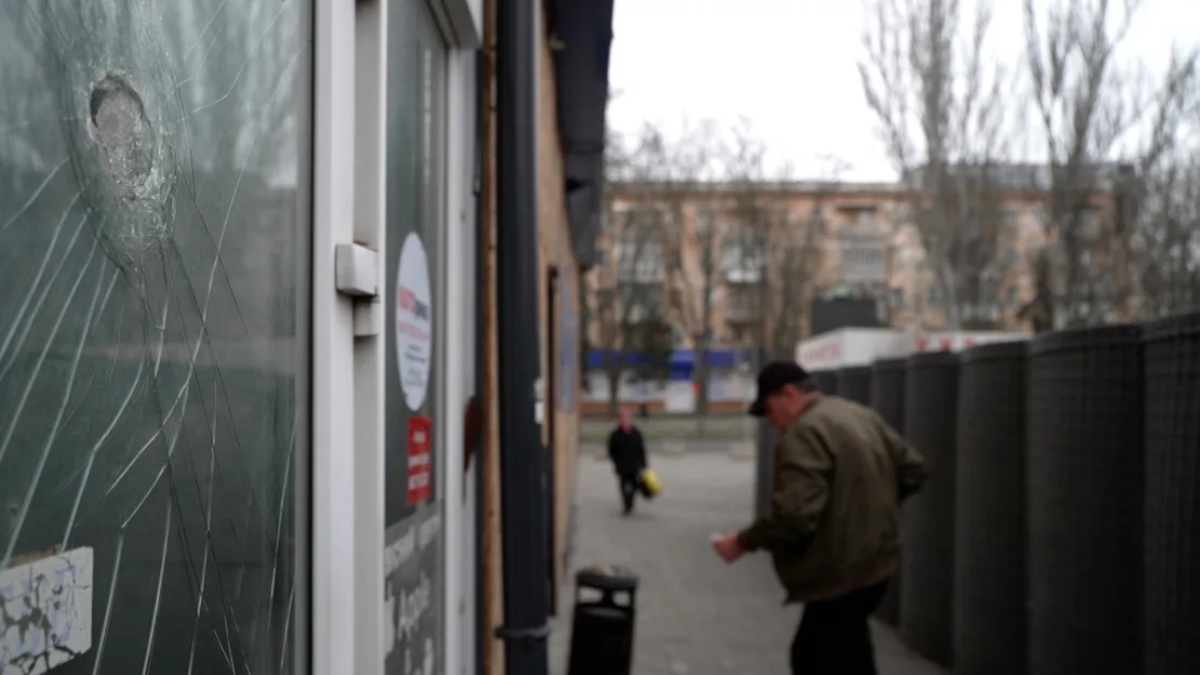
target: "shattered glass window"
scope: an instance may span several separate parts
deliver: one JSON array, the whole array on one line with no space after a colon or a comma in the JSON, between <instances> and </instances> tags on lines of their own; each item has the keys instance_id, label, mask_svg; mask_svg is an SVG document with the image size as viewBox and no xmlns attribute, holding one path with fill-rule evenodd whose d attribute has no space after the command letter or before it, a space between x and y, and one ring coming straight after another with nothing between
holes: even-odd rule
<instances>
[{"instance_id":1,"label":"shattered glass window","mask_svg":"<svg viewBox=\"0 0 1200 675\"><path fill-rule=\"evenodd\" d=\"M305 499L295 497L306 476L310 253L310 11L301 1L231 2L224 0L41 0L0 4L0 280L0 670L25 673L293 673L306 585L296 533L303 531Z\"/></svg>"}]
</instances>

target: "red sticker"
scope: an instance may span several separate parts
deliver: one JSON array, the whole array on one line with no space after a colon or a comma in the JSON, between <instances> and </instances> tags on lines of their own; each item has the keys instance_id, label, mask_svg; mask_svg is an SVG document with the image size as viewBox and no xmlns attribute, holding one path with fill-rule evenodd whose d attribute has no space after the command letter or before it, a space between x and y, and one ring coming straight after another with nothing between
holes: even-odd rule
<instances>
[{"instance_id":1,"label":"red sticker","mask_svg":"<svg viewBox=\"0 0 1200 675\"><path fill-rule=\"evenodd\" d=\"M421 416L411 416L408 422L408 462L407 501L410 506L428 499L431 495L431 471L432 423L430 418Z\"/></svg>"}]
</instances>

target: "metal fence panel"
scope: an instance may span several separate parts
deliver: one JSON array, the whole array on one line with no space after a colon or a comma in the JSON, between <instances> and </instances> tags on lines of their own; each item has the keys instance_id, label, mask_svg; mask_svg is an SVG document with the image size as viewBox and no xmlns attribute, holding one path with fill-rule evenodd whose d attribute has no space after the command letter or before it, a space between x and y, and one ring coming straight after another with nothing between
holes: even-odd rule
<instances>
[{"instance_id":1,"label":"metal fence panel","mask_svg":"<svg viewBox=\"0 0 1200 675\"><path fill-rule=\"evenodd\" d=\"M836 370L822 370L820 371L814 371L810 374L816 381L821 391L827 394L838 394L838 379Z\"/></svg>"},{"instance_id":2,"label":"metal fence panel","mask_svg":"<svg viewBox=\"0 0 1200 675\"><path fill-rule=\"evenodd\" d=\"M870 366L854 366L841 368L837 372L837 394L842 397L866 405L870 404L871 371Z\"/></svg>"},{"instance_id":3,"label":"metal fence panel","mask_svg":"<svg viewBox=\"0 0 1200 675\"><path fill-rule=\"evenodd\" d=\"M956 442L956 416L959 360L957 354L946 352L916 354L908 360L905 397L905 432L912 443L925 456L930 475L922 491L911 498L906 506L905 563L901 571L902 597L900 612L902 634L916 651L944 665L950 665L952 658L952 607Z\"/></svg>"},{"instance_id":4,"label":"metal fence panel","mask_svg":"<svg viewBox=\"0 0 1200 675\"><path fill-rule=\"evenodd\" d=\"M891 425L899 432L904 433L904 403L906 368L907 359L884 359L875 361L871 368L871 374L869 386L869 404ZM902 550L900 562L900 571L896 574L876 612L878 618L892 625L898 625L900 617L902 572L904 563Z\"/></svg>"},{"instance_id":5,"label":"metal fence panel","mask_svg":"<svg viewBox=\"0 0 1200 675\"><path fill-rule=\"evenodd\" d=\"M1048 334L1031 342L1027 388L1028 461L1027 508L1029 531L1029 672L1033 675L1068 673L1132 673L1141 672L1143 512L1143 387L1139 329L1128 325Z\"/></svg>"},{"instance_id":6,"label":"metal fence panel","mask_svg":"<svg viewBox=\"0 0 1200 675\"><path fill-rule=\"evenodd\" d=\"M988 344L964 352L960 368L957 425L957 472L954 543L954 664L958 671L975 675L1009 675L1025 672L1027 665L1025 470L1025 418L1026 342Z\"/></svg>"},{"instance_id":7,"label":"metal fence panel","mask_svg":"<svg viewBox=\"0 0 1200 675\"><path fill-rule=\"evenodd\" d=\"M1145 674L1200 673L1200 640L1196 632L1200 622L1200 313L1167 319L1148 325L1145 331L1145 449L1146 453L1145 528Z\"/></svg>"}]
</instances>

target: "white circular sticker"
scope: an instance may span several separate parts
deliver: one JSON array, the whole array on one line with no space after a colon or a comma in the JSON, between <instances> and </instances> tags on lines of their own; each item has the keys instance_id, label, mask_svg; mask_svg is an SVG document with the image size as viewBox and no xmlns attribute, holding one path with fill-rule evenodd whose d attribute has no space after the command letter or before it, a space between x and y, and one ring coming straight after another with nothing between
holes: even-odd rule
<instances>
[{"instance_id":1,"label":"white circular sticker","mask_svg":"<svg viewBox=\"0 0 1200 675\"><path fill-rule=\"evenodd\" d=\"M406 405L412 411L418 411L424 403L427 392L432 363L432 313L430 284L426 253L419 237L413 232L405 237L399 258L397 269L395 311L396 348L399 375Z\"/></svg>"}]
</instances>

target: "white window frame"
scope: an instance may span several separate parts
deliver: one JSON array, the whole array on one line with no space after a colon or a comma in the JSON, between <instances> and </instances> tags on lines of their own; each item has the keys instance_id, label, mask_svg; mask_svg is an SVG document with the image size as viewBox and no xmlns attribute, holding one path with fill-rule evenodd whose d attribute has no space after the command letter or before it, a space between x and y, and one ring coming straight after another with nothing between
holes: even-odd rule
<instances>
[{"instance_id":1,"label":"white window frame","mask_svg":"<svg viewBox=\"0 0 1200 675\"><path fill-rule=\"evenodd\" d=\"M384 397L386 373L383 295L385 262L378 260L377 279L381 294L373 301L353 300L335 291L334 252L338 245L353 243L386 252L386 108L387 0L356 2L314 0L313 204L311 565L310 670L314 675L382 675L384 664ZM447 261L474 255L475 54L482 37L483 0L427 0L447 43L444 224L438 285L446 305L444 325L468 326L474 322L474 276L446 275ZM474 489L464 494L461 415L474 380L474 330L443 330L435 349L443 354L439 450L443 520L445 599L443 657L447 675L469 675L474 669L475 640L474 535Z\"/></svg>"},{"instance_id":2,"label":"white window frame","mask_svg":"<svg viewBox=\"0 0 1200 675\"><path fill-rule=\"evenodd\" d=\"M369 543L360 540L355 518L374 497L358 486L357 448L345 441L355 437L354 400L354 302L336 292L334 270L335 246L354 241L356 77L346 77L356 72L356 4L333 0L314 0L313 203L312 371L311 526L311 615L309 635L311 642L311 672L315 675L371 672L370 664L382 659L356 658L359 648L356 634L366 629L381 632L357 606L359 594L356 584L359 563L369 563Z\"/></svg>"},{"instance_id":3,"label":"white window frame","mask_svg":"<svg viewBox=\"0 0 1200 675\"><path fill-rule=\"evenodd\" d=\"M441 406L443 449L439 490L443 496L444 590L444 634L442 660L446 675L472 675L476 669L477 618L476 569L476 504L479 497L474 488L478 462L465 472L462 416L475 386L476 295L474 265L449 264L453 261L474 261L476 256L475 146L478 142L476 112L476 60L483 33L483 0L429 0L447 43L445 202L445 225L443 229L442 296L446 305L444 326L454 326L453 330L443 330L440 342L444 379Z\"/></svg>"}]
</instances>

